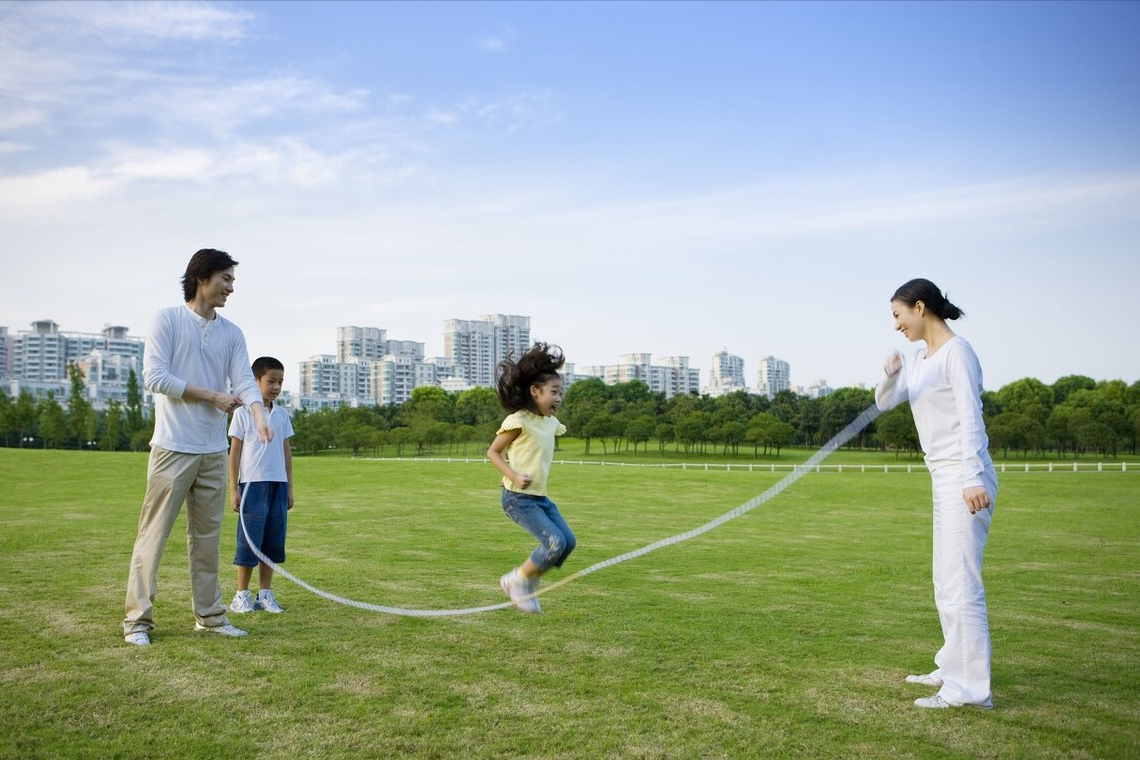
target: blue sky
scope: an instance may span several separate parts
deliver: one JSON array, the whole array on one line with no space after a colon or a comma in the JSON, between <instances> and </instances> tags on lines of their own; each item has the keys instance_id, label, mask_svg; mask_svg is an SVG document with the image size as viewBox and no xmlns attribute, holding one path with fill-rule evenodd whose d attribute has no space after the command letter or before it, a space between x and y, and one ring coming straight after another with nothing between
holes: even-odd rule
<instances>
[{"instance_id":1,"label":"blue sky","mask_svg":"<svg viewBox=\"0 0 1140 760\"><path fill-rule=\"evenodd\" d=\"M893 333L887 298L907 278L931 277L968 315L953 327L977 347L990 390L1022 377L1140 380L1136 298L1140 271L1140 2L762 2L68 3L0 2L0 324L15 332L48 317L69 331L97 331L110 322L145 335L154 311L179 300L178 277L194 249L219 246L239 259L237 291L224 313L245 329L251 354L275 354L287 363L287 387L295 389L298 361L333 350L337 325L368 325L441 355L443 320L495 313L530 314L534 338L560 343L578 366L616 363L621 354L688 355L707 383L710 356L724 348L744 358L749 384L755 384L758 358L771 354L791 362L793 384L873 385L883 356L904 341Z\"/></svg>"}]
</instances>

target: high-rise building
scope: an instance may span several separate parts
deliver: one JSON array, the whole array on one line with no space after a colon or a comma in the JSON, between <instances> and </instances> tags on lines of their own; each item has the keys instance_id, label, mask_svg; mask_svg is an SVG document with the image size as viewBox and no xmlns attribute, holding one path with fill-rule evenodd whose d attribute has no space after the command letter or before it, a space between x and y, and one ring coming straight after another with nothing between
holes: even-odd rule
<instances>
[{"instance_id":1,"label":"high-rise building","mask_svg":"<svg viewBox=\"0 0 1140 760\"><path fill-rule=\"evenodd\" d=\"M388 353L386 335L386 330L373 327L344 326L337 328L337 362L348 362L354 359L366 362L379 360Z\"/></svg>"},{"instance_id":2,"label":"high-rise building","mask_svg":"<svg viewBox=\"0 0 1140 760\"><path fill-rule=\"evenodd\" d=\"M773 356L766 356L761 359L758 380L758 393L772 399L779 391L790 390L790 366L788 362L778 359Z\"/></svg>"},{"instance_id":3,"label":"high-rise building","mask_svg":"<svg viewBox=\"0 0 1140 760\"><path fill-rule=\"evenodd\" d=\"M4 328L6 346L1 349L0 362L6 363L10 354L9 380L14 391L27 390L39 397L51 392L64 404L70 391L69 364L75 364L84 372L88 398L96 409L103 409L110 400L126 401L130 372L134 371L143 404L148 402L147 394L142 392L142 364L145 345L145 339L130 336L125 326L107 326L99 333L62 332L53 320L39 320L30 324L32 329L9 336Z\"/></svg>"},{"instance_id":4,"label":"high-rise building","mask_svg":"<svg viewBox=\"0 0 1140 760\"><path fill-rule=\"evenodd\" d=\"M444 355L454 363L458 375L467 380L470 385L493 387L496 380L496 367L510 354L517 357L531 347L530 317L525 316L496 314L483 316L480 320L449 319L444 322Z\"/></svg>"},{"instance_id":5,"label":"high-rise building","mask_svg":"<svg viewBox=\"0 0 1140 760\"><path fill-rule=\"evenodd\" d=\"M741 357L728 353L726 349L712 356L709 385L702 391L707 395L718 396L737 391L746 391L744 368L744 361Z\"/></svg>"},{"instance_id":6,"label":"high-rise building","mask_svg":"<svg viewBox=\"0 0 1140 760\"><path fill-rule=\"evenodd\" d=\"M699 369L688 367L688 357L663 357L659 365L653 365L650 353L632 353L623 355L619 363L614 365L599 365L583 367L577 375L577 379L584 377L596 377L611 385L636 380L646 383L652 392L665 394L666 399L678 394L699 393Z\"/></svg>"},{"instance_id":7,"label":"high-rise building","mask_svg":"<svg viewBox=\"0 0 1140 760\"><path fill-rule=\"evenodd\" d=\"M411 390L422 385L437 385L441 379L453 377L454 369L445 359L424 360L425 347L423 342L391 340L387 338L386 330L374 327L344 326L337 328L337 353L318 355L300 363L300 393L296 403L302 409L316 409L340 406L368 406L376 404L402 404L411 398Z\"/></svg>"},{"instance_id":8,"label":"high-rise building","mask_svg":"<svg viewBox=\"0 0 1140 760\"><path fill-rule=\"evenodd\" d=\"M11 343L9 339L8 331L8 327L0 327L0 383L7 381L11 374Z\"/></svg>"}]
</instances>

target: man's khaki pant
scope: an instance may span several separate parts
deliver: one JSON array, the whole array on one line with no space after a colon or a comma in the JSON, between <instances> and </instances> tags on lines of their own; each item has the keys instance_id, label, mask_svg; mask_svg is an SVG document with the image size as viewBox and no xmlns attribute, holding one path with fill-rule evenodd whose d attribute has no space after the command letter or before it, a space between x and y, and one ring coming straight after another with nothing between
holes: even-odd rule
<instances>
[{"instance_id":1,"label":"man's khaki pant","mask_svg":"<svg viewBox=\"0 0 1140 760\"><path fill-rule=\"evenodd\" d=\"M159 561L184 501L187 508L187 542L194 615L198 623L210 627L226 624L219 577L220 534L224 516L228 453L188 454L152 447L149 459L147 487L132 555L125 602L124 635L154 629L153 606L157 591Z\"/></svg>"}]
</instances>

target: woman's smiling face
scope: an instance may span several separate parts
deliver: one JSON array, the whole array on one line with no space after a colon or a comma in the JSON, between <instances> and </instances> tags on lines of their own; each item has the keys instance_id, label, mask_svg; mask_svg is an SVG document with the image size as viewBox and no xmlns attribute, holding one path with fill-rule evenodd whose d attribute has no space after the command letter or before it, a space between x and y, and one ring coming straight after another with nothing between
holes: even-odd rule
<instances>
[{"instance_id":1,"label":"woman's smiling face","mask_svg":"<svg viewBox=\"0 0 1140 760\"><path fill-rule=\"evenodd\" d=\"M892 314L895 320L895 329L900 332L912 342L925 339L925 324L922 314L925 310L925 305L920 301L912 307L900 301L891 301Z\"/></svg>"}]
</instances>

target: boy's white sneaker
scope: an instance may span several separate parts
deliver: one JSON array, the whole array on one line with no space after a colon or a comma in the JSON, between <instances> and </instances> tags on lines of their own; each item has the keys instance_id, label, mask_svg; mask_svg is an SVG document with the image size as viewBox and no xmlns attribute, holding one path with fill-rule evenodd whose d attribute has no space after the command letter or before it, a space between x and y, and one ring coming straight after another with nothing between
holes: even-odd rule
<instances>
[{"instance_id":1,"label":"boy's white sneaker","mask_svg":"<svg viewBox=\"0 0 1140 760\"><path fill-rule=\"evenodd\" d=\"M228 622L218 626L206 626L196 622L194 630L198 632L207 632L214 633L221 636L234 638L247 636L247 632L237 628Z\"/></svg>"},{"instance_id":2,"label":"boy's white sneaker","mask_svg":"<svg viewBox=\"0 0 1140 760\"><path fill-rule=\"evenodd\" d=\"M241 614L249 613L255 610L254 602L250 590L241 590L236 593L230 606L230 611Z\"/></svg>"},{"instance_id":3,"label":"boy's white sneaker","mask_svg":"<svg viewBox=\"0 0 1140 760\"><path fill-rule=\"evenodd\" d=\"M137 631L124 636L124 640L128 643L133 645L143 647L148 646L151 644L148 633L145 631Z\"/></svg>"},{"instance_id":4,"label":"boy's white sneaker","mask_svg":"<svg viewBox=\"0 0 1140 760\"><path fill-rule=\"evenodd\" d=\"M268 589L259 590L256 601L254 603L253 608L271 613L278 614L283 613L284 609L278 603L272 590Z\"/></svg>"}]
</instances>

